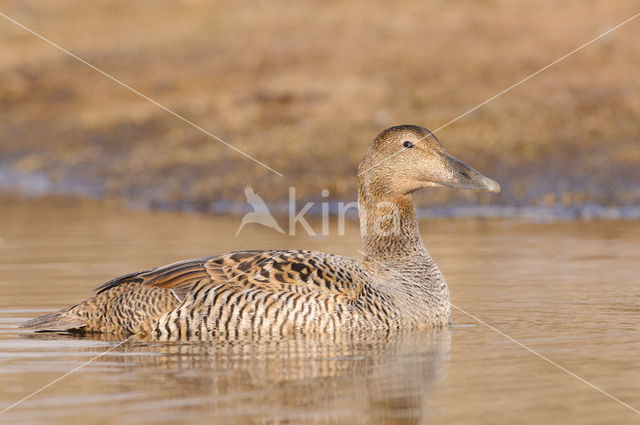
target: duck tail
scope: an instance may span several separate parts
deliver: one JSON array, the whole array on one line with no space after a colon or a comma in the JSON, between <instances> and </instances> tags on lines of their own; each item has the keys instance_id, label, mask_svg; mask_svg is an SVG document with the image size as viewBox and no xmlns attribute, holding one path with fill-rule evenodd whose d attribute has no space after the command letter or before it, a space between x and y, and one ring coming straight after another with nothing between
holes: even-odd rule
<instances>
[{"instance_id":1,"label":"duck tail","mask_svg":"<svg viewBox=\"0 0 640 425\"><path fill-rule=\"evenodd\" d=\"M87 325L87 321L86 319L70 313L69 310L63 310L58 312L46 315L29 320L19 325L20 328L27 329L31 329L45 331L67 331L73 329L78 329Z\"/></svg>"}]
</instances>

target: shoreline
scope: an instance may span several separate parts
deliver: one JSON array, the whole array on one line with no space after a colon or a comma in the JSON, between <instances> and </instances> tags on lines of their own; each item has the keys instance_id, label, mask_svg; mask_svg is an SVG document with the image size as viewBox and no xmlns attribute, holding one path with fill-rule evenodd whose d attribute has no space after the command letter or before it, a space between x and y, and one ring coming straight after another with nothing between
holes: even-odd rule
<instances>
[{"instance_id":1,"label":"shoreline","mask_svg":"<svg viewBox=\"0 0 640 425\"><path fill-rule=\"evenodd\" d=\"M55 182L44 173L21 173L0 164L0 191L13 196L29 199L35 199L49 196L95 200L115 200L121 202L127 208L138 210L178 212L192 212L216 215L233 215L240 216L253 210L247 203L230 200L204 201L177 201L154 199L152 191L141 188L139 192L140 200L127 196L109 195L104 187L86 182L66 180ZM416 212L418 219L471 218L509 218L529 220L535 222L602 219L613 220L631 220L640 219L640 205L605 205L592 201L564 205L560 204L540 205L491 205L481 204L463 205L457 204L447 205L437 204L425 207L420 206L422 198L416 200ZM338 216L339 203L348 204L356 199L333 199L304 197L296 200L295 211L299 212L302 207L308 203L312 204L305 214L310 217L320 217L323 213L323 203L329 216ZM266 206L275 217L282 217L288 215L290 206L286 201L272 202L266 201ZM358 217L355 208L350 208L345 215L348 219L354 220Z\"/></svg>"},{"instance_id":2,"label":"shoreline","mask_svg":"<svg viewBox=\"0 0 640 425\"><path fill-rule=\"evenodd\" d=\"M583 220L640 220L640 205L621 205L607 206L592 202L579 205L526 205L522 206L504 205L453 205L449 206L437 205L422 208L417 202L416 209L417 218L421 220L428 219L518 219L533 222L553 222ZM228 215L239 217L254 210L248 204L223 200L206 203L200 202L148 201L133 200L121 197L88 195L85 191L74 192L66 191L23 191L18 188L8 188L0 183L0 199L4 202L9 202L13 199L24 200L39 200L47 198L102 202L114 202L129 210L181 213L197 213L218 216ZM329 217L338 217L338 203L347 203L356 201L303 199L297 202L294 213L299 213L304 205L308 202L313 204L304 215L310 218L317 219L323 215L323 203ZM288 215L290 205L286 202L266 202L266 206L274 217L282 218ZM357 220L357 208L349 208L344 215L349 220Z\"/></svg>"}]
</instances>

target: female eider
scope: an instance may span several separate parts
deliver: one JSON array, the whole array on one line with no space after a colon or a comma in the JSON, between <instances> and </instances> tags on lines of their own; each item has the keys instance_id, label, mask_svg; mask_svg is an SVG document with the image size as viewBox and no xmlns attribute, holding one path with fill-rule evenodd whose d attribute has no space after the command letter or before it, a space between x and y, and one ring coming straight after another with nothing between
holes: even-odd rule
<instances>
[{"instance_id":1,"label":"female eider","mask_svg":"<svg viewBox=\"0 0 640 425\"><path fill-rule=\"evenodd\" d=\"M421 241L411 193L423 187L446 186L499 192L498 184L447 153L431 131L417 126L406 125L388 128L377 136L363 157L358 170L359 184L358 199L363 255L362 260L319 252L300 250L239 251L208 257L187 260L141 272L124 275L101 285L94 296L72 307L28 321L22 327L40 330L127 335L137 334L161 338L190 338L205 339L210 337L273 334L277 335L408 329L420 327L440 327L449 324L451 307L448 288L443 276Z\"/></svg>"}]
</instances>

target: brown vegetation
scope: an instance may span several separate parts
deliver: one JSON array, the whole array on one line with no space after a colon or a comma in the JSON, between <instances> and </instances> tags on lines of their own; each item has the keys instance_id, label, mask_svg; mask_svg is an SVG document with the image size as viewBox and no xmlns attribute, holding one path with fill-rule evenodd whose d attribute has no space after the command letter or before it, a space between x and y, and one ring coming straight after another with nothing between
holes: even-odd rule
<instances>
[{"instance_id":1,"label":"brown vegetation","mask_svg":"<svg viewBox=\"0 0 640 425\"><path fill-rule=\"evenodd\" d=\"M287 198L287 186L296 186L300 197L316 198L327 187L334 198L355 199L356 188L355 168L364 150L379 131L391 125L410 123L436 128L639 11L635 0L591 1L419 1L246 2L70 2L4 1L1 11L284 174L281 178L214 140L3 18L0 23L3 48L0 52L0 184L16 188L37 175L47 191L119 197L145 202L189 202L205 207L212 200L244 201L243 186L252 185L268 202ZM639 18L437 133L450 152L501 183L505 191L497 198L446 190L432 191L427 195L433 203L477 201L507 204L578 204L591 201L607 204L640 204L640 43Z\"/></svg>"}]
</instances>

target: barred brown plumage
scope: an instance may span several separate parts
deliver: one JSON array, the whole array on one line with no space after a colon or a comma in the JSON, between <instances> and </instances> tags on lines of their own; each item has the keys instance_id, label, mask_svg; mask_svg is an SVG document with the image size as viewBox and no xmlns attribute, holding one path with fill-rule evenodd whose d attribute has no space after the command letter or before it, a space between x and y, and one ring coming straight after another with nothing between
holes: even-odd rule
<instances>
[{"instance_id":1,"label":"barred brown plumage","mask_svg":"<svg viewBox=\"0 0 640 425\"><path fill-rule=\"evenodd\" d=\"M498 191L499 185L447 153L432 133L418 126L398 126L385 130L376 137L359 166L359 188L358 199L364 258L359 260L337 255L303 250L238 251L220 255L187 260L113 279L97 288L96 295L72 307L24 323L22 327L43 330L59 330L89 333L96 332L120 336L138 333L158 338L198 338L301 334L353 332L406 329L424 326L445 326L450 319L449 291L442 275L421 241L411 195L414 191L426 186L452 186Z\"/></svg>"}]
</instances>

